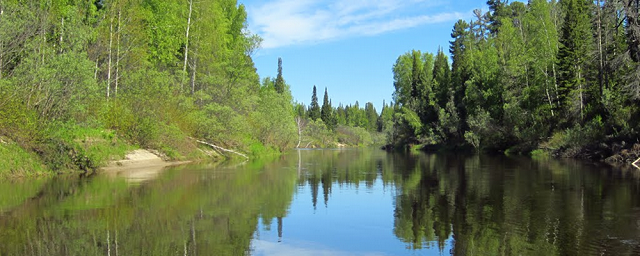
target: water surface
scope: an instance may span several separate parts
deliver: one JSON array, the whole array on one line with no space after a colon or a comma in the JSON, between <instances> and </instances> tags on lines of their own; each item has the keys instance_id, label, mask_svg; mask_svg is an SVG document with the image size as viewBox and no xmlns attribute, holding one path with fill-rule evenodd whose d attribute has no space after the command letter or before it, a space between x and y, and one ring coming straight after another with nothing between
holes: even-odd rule
<instances>
[{"instance_id":1,"label":"water surface","mask_svg":"<svg viewBox=\"0 0 640 256\"><path fill-rule=\"evenodd\" d=\"M217 165L190 165L161 170L145 179L107 175L59 177L47 180L0 182L0 255L450 255L640 255L640 173L576 161L538 160L516 157L469 155L388 154L383 151L361 149L357 150L309 150L293 151L276 159Z\"/></svg>"}]
</instances>

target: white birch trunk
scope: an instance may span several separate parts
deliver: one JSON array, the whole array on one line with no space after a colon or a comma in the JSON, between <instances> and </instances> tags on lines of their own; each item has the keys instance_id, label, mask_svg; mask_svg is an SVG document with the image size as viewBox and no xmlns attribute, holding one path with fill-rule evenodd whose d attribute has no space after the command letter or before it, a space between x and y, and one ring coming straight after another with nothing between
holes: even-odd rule
<instances>
[{"instance_id":1,"label":"white birch trunk","mask_svg":"<svg viewBox=\"0 0 640 256\"><path fill-rule=\"evenodd\" d=\"M116 41L117 47L116 53L115 76L114 78L115 82L115 86L114 97L117 98L118 91L119 77L120 77L119 72L120 51L120 44L121 24L121 13L122 12L118 11L117 37Z\"/></svg>"},{"instance_id":2,"label":"white birch trunk","mask_svg":"<svg viewBox=\"0 0 640 256\"><path fill-rule=\"evenodd\" d=\"M599 84L601 92L602 92L603 85L604 71L603 53L602 44L602 34L601 7L600 0L598 0L597 3L597 7L598 13L597 11L598 21L597 19L598 27L597 31L598 35L598 43L599 63Z\"/></svg>"},{"instance_id":3,"label":"white birch trunk","mask_svg":"<svg viewBox=\"0 0 640 256\"><path fill-rule=\"evenodd\" d=\"M60 52L61 54L63 50L62 43L63 45L64 28L64 18L61 18L61 29L59 41Z\"/></svg>"},{"instance_id":4,"label":"white birch trunk","mask_svg":"<svg viewBox=\"0 0 640 256\"><path fill-rule=\"evenodd\" d=\"M186 31L185 40L184 59L183 70L186 74L187 65L188 61L189 45L189 35L191 24L191 19L193 7L193 0L189 0L189 11ZM182 87L181 90L183 89Z\"/></svg>"},{"instance_id":5,"label":"white birch trunk","mask_svg":"<svg viewBox=\"0 0 640 256\"><path fill-rule=\"evenodd\" d=\"M110 23L109 37L108 56L108 61L107 88L107 100L109 99L110 95L111 76L112 70L112 54L113 34L113 18L111 18Z\"/></svg>"},{"instance_id":6,"label":"white birch trunk","mask_svg":"<svg viewBox=\"0 0 640 256\"><path fill-rule=\"evenodd\" d=\"M581 67L579 67L578 72L579 89L580 101L580 110L581 120L584 120L584 112L583 114L584 104L583 87L582 80Z\"/></svg>"},{"instance_id":7,"label":"white birch trunk","mask_svg":"<svg viewBox=\"0 0 640 256\"><path fill-rule=\"evenodd\" d=\"M191 77L190 81L191 85L191 94L193 95L195 92L196 75L197 69L197 63L198 59L197 54L197 47L196 47L194 55L196 56L191 58L193 59L193 63L191 67L192 69Z\"/></svg>"},{"instance_id":8,"label":"white birch trunk","mask_svg":"<svg viewBox=\"0 0 640 256\"><path fill-rule=\"evenodd\" d=\"M4 49L4 44L1 40L0 43L0 79L4 78L2 73L3 71L3 61L4 53L3 55ZM0 0L0 22L2 22L2 16L4 11L3 9L2 0Z\"/></svg>"},{"instance_id":9,"label":"white birch trunk","mask_svg":"<svg viewBox=\"0 0 640 256\"><path fill-rule=\"evenodd\" d=\"M4 55L3 54L4 49L3 45L4 46L3 42L0 41L0 81L3 77L3 59ZM1 8L0 11L1 13Z\"/></svg>"}]
</instances>

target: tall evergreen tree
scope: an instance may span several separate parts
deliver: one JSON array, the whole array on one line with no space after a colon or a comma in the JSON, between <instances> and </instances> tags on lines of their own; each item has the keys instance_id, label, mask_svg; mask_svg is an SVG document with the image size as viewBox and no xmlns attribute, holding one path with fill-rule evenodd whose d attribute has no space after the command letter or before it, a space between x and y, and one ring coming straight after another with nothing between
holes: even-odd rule
<instances>
[{"instance_id":1,"label":"tall evergreen tree","mask_svg":"<svg viewBox=\"0 0 640 256\"><path fill-rule=\"evenodd\" d=\"M365 113L368 120L368 125L367 129L370 131L374 131L377 129L377 125L378 115L373 103L369 102L367 102L365 106Z\"/></svg>"},{"instance_id":2,"label":"tall evergreen tree","mask_svg":"<svg viewBox=\"0 0 640 256\"><path fill-rule=\"evenodd\" d=\"M463 100L466 90L466 82L471 78L470 67L467 51L472 38L469 24L463 20L458 20L455 24L451 34L452 40L450 43L450 53L452 58L451 75L451 85L453 92L455 105L460 118L461 118L463 125L466 121L467 112L465 104L463 104Z\"/></svg>"},{"instance_id":3,"label":"tall evergreen tree","mask_svg":"<svg viewBox=\"0 0 640 256\"><path fill-rule=\"evenodd\" d=\"M593 47L593 35L590 16L591 10L590 1L586 0L565 0L561 2L565 15L562 28L560 41L561 45L558 54L560 74L561 80L560 79L559 97L560 103L569 119L574 119L584 120L586 106L588 102L588 97L595 99L598 95L593 95L590 84L590 67L591 55Z\"/></svg>"},{"instance_id":4,"label":"tall evergreen tree","mask_svg":"<svg viewBox=\"0 0 640 256\"><path fill-rule=\"evenodd\" d=\"M450 93L450 82L451 72L449 68L448 57L444 53L443 49L439 49L434 63L433 77L435 82L434 91L437 104L440 108L444 108L446 104L449 99Z\"/></svg>"},{"instance_id":5,"label":"tall evergreen tree","mask_svg":"<svg viewBox=\"0 0 640 256\"><path fill-rule=\"evenodd\" d=\"M316 87L314 84L312 94L311 103L309 106L308 114L310 119L312 120L316 120L320 118L321 117L320 108L319 104L318 103L317 92Z\"/></svg>"},{"instance_id":6,"label":"tall evergreen tree","mask_svg":"<svg viewBox=\"0 0 640 256\"><path fill-rule=\"evenodd\" d=\"M285 82L282 73L282 59L280 58L278 58L278 68L277 72L278 72L274 86L276 91L277 92L281 94L284 92L285 88Z\"/></svg>"},{"instance_id":7,"label":"tall evergreen tree","mask_svg":"<svg viewBox=\"0 0 640 256\"><path fill-rule=\"evenodd\" d=\"M321 110L321 118L322 120L327 126L328 127L333 130L335 127L337 123L333 111L329 98L327 88L325 88L325 91L323 100L323 104Z\"/></svg>"}]
</instances>

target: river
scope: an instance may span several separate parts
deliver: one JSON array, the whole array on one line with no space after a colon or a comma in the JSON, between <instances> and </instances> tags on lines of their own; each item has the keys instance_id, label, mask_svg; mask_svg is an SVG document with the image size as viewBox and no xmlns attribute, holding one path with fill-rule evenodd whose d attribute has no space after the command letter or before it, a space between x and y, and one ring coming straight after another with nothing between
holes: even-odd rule
<instances>
[{"instance_id":1,"label":"river","mask_svg":"<svg viewBox=\"0 0 640 256\"><path fill-rule=\"evenodd\" d=\"M0 182L0 255L450 255L640 255L640 172L579 161L481 155L425 154L394 154L372 149L347 149L343 150L309 150L291 151L279 158L238 163L188 165L153 171L153 175L123 175L62 176L48 179Z\"/></svg>"}]
</instances>

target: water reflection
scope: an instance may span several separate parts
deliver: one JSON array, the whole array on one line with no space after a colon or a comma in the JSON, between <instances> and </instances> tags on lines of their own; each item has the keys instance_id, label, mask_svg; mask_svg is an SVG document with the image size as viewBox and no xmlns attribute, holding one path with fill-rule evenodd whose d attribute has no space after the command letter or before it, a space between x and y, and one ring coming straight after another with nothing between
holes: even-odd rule
<instances>
[{"instance_id":1,"label":"water reflection","mask_svg":"<svg viewBox=\"0 0 640 256\"><path fill-rule=\"evenodd\" d=\"M97 175L89 177L60 177L45 180L0 182L0 255L306 255L416 255L433 254L478 255L640 255L640 178L638 173L571 161L539 160L512 157L390 154L375 150L300 150L276 159L217 166L185 166L163 170L151 179L133 186L126 178Z\"/></svg>"},{"instance_id":2,"label":"water reflection","mask_svg":"<svg viewBox=\"0 0 640 256\"><path fill-rule=\"evenodd\" d=\"M387 216L393 223L393 234L404 243L409 250L472 255L640 255L640 180L637 172L627 172L604 166L587 164L574 161L536 160L525 158L494 156L410 155L358 150L334 151L303 151L299 187L309 189L312 208L317 209L321 199L324 207L331 208L333 187L348 187L354 192L364 186L365 190L379 190L391 186L396 191L393 197L393 216ZM301 234L308 239L320 239L307 234ZM294 200L294 211L299 208Z\"/></svg>"},{"instance_id":3,"label":"water reflection","mask_svg":"<svg viewBox=\"0 0 640 256\"><path fill-rule=\"evenodd\" d=\"M93 176L88 178L64 177L49 180L43 185L22 183L29 188L32 184L35 189L25 189L13 192L25 193L17 198L23 202L2 205L0 217L0 255L204 255L243 255L248 249L260 215L266 218L275 218L283 215L292 198L296 179L296 172L255 162L232 170L222 169L218 171L195 166L175 168L163 171L156 180L131 187L125 178L117 179L103 175ZM12 192L2 188L3 198ZM0 188L15 186L8 183L3 183Z\"/></svg>"}]
</instances>

